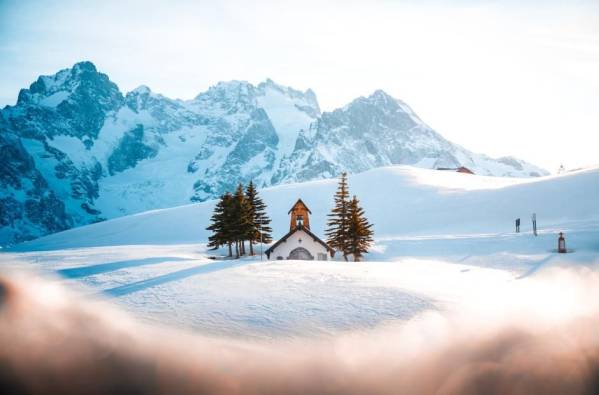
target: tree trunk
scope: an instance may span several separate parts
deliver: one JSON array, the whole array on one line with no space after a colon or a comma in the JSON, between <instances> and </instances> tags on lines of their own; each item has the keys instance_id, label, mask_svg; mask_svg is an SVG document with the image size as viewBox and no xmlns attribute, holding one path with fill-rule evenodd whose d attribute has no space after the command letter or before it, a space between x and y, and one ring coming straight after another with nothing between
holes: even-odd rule
<instances>
[{"instance_id":1,"label":"tree trunk","mask_svg":"<svg viewBox=\"0 0 599 395\"><path fill-rule=\"evenodd\" d=\"M230 242L228 242L228 249L229 253L228 256L231 257L232 257L232 243Z\"/></svg>"},{"instance_id":2,"label":"tree trunk","mask_svg":"<svg viewBox=\"0 0 599 395\"><path fill-rule=\"evenodd\" d=\"M239 241L236 241L235 243L236 259L239 259L240 255Z\"/></svg>"},{"instance_id":3,"label":"tree trunk","mask_svg":"<svg viewBox=\"0 0 599 395\"><path fill-rule=\"evenodd\" d=\"M254 255L253 244L252 240L250 240L249 243L250 252L250 256L253 256Z\"/></svg>"}]
</instances>

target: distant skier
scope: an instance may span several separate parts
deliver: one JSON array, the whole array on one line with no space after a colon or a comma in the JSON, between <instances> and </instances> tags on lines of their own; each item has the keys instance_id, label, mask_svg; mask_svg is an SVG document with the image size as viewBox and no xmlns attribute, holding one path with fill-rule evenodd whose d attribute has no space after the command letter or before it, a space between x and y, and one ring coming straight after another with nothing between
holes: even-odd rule
<instances>
[{"instance_id":1,"label":"distant skier","mask_svg":"<svg viewBox=\"0 0 599 395\"><path fill-rule=\"evenodd\" d=\"M520 233L520 218L517 218L515 221L516 229L516 233Z\"/></svg>"},{"instance_id":2,"label":"distant skier","mask_svg":"<svg viewBox=\"0 0 599 395\"><path fill-rule=\"evenodd\" d=\"M532 216L533 233L536 237L537 235L537 226L536 213L533 213Z\"/></svg>"}]
</instances>

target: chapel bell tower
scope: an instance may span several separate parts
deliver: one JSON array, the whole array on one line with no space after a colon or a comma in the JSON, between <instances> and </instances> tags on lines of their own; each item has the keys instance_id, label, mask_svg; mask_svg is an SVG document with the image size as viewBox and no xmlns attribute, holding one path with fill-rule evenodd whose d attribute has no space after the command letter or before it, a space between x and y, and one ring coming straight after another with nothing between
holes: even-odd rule
<instances>
[{"instance_id":1,"label":"chapel bell tower","mask_svg":"<svg viewBox=\"0 0 599 395\"><path fill-rule=\"evenodd\" d=\"M309 216L311 212L301 199L300 198L288 212L291 216L290 221L290 231L292 231L299 227L301 228L310 229Z\"/></svg>"}]
</instances>

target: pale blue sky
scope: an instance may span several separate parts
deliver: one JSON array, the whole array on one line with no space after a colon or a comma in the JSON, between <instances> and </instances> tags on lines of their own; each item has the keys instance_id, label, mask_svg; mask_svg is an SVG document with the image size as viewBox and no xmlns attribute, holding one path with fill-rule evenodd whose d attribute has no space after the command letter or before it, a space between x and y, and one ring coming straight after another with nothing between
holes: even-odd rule
<instances>
[{"instance_id":1,"label":"pale blue sky","mask_svg":"<svg viewBox=\"0 0 599 395\"><path fill-rule=\"evenodd\" d=\"M28 86L39 74L51 74L80 60L91 60L126 92L143 83L170 97L191 98L221 80L241 79L256 83L268 78L300 89L313 88L324 110L330 110L379 88L407 102L428 123L446 137L473 150L494 156L515 155L554 171L562 162L568 168L599 163L599 1L328 1L214 1L54 1L0 0L0 106L14 103L20 88Z\"/></svg>"}]
</instances>

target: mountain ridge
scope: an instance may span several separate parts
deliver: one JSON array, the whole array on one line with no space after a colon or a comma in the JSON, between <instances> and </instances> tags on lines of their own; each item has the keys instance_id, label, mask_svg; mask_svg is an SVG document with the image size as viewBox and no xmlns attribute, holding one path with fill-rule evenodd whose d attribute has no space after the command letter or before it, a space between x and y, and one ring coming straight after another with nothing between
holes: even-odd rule
<instances>
[{"instance_id":1,"label":"mountain ridge","mask_svg":"<svg viewBox=\"0 0 599 395\"><path fill-rule=\"evenodd\" d=\"M0 119L0 149L3 164L0 172L0 244L15 243L73 227L133 213L211 199L243 182L253 181L260 187L334 177L343 171L354 173L385 165L404 164L430 168L466 166L483 175L512 176L538 176L548 173L519 159L508 157L495 159L471 152L445 139L422 121L408 105L379 89L367 97L359 97L340 109L322 112L315 93L310 89L302 91L267 80L256 85L243 81L220 82L190 100L170 99L142 85L126 94L92 63L84 61L50 76L41 76L27 89L21 89L16 105L2 108Z\"/></svg>"}]
</instances>

